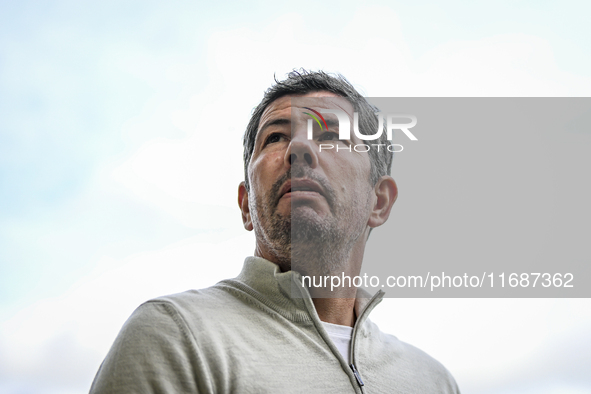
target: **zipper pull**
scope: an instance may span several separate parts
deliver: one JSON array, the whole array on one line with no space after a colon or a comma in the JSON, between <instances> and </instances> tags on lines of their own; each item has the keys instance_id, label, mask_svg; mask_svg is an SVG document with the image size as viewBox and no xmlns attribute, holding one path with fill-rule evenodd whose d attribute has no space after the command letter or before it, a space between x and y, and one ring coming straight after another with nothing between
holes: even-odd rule
<instances>
[{"instance_id":1,"label":"zipper pull","mask_svg":"<svg viewBox=\"0 0 591 394\"><path fill-rule=\"evenodd\" d=\"M352 370L357 381L360 387L363 387L364 385L364 384L359 374L359 373L353 363L351 363L350 366L351 370Z\"/></svg>"}]
</instances>

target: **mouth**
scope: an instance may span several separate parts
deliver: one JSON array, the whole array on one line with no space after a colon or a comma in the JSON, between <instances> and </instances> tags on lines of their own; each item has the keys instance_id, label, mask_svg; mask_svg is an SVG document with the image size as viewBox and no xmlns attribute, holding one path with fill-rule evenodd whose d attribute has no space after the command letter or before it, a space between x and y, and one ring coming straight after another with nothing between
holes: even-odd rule
<instances>
[{"instance_id":1,"label":"mouth","mask_svg":"<svg viewBox=\"0 0 591 394\"><path fill-rule=\"evenodd\" d=\"M301 195L301 196L318 194L324 196L324 192L321 186L317 183L309 179L303 178L305 179L291 179L286 182L283 186L280 193L280 199L287 196L290 197L294 195Z\"/></svg>"}]
</instances>

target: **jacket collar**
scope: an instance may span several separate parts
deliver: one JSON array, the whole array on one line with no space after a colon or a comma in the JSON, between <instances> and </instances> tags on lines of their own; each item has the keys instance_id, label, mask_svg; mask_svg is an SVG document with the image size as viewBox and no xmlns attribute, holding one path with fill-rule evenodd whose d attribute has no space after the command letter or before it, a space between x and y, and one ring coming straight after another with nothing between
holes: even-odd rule
<instances>
[{"instance_id":1,"label":"jacket collar","mask_svg":"<svg viewBox=\"0 0 591 394\"><path fill-rule=\"evenodd\" d=\"M242 290L246 292L267 306L273 309L290 320L299 321L319 320L308 291L302 284L301 275L296 271L281 272L279 266L265 259L253 256L246 258L241 272L235 280L231 281L235 285L239 283ZM372 309L380 303L385 293L381 290L372 297L369 293L362 289L358 289L358 296L355 303L355 310L357 318L356 325L362 324Z\"/></svg>"}]
</instances>

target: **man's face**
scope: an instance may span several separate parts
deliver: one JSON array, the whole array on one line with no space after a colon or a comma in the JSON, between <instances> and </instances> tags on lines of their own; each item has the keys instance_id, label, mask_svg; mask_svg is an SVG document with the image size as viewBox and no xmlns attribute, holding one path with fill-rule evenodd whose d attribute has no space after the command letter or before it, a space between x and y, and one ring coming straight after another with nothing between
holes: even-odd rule
<instances>
[{"instance_id":1,"label":"man's face","mask_svg":"<svg viewBox=\"0 0 591 394\"><path fill-rule=\"evenodd\" d=\"M348 113L352 122L354 108L346 99L328 92L315 92L300 96L279 98L267 107L260 120L253 153L248 170L250 189L248 196L250 216L257 239L257 250L264 257L276 262L282 261L283 266L298 256L310 259L311 254L349 250L367 230L367 223L371 211L373 188L370 184L370 163L368 153L349 151L349 147L362 142L353 134L351 141L338 141L338 124L336 116L329 114L324 115L329 129L321 128L314 121L314 135L312 140L308 140L307 133L308 107L318 111L322 109L341 109ZM319 144L333 144L335 148L319 152Z\"/></svg>"}]
</instances>

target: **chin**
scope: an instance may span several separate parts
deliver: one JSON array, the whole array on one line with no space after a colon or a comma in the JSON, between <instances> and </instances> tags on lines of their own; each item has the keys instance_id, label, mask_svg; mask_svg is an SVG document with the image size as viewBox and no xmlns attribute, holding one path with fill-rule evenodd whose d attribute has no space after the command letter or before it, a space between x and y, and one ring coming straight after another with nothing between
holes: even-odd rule
<instances>
[{"instance_id":1,"label":"chin","mask_svg":"<svg viewBox=\"0 0 591 394\"><path fill-rule=\"evenodd\" d=\"M303 246L320 246L329 242L331 243L338 239L338 233L335 221L330 218L320 216L314 211L309 208L304 210L296 210L292 212L291 221L291 238L292 244L299 244Z\"/></svg>"}]
</instances>

